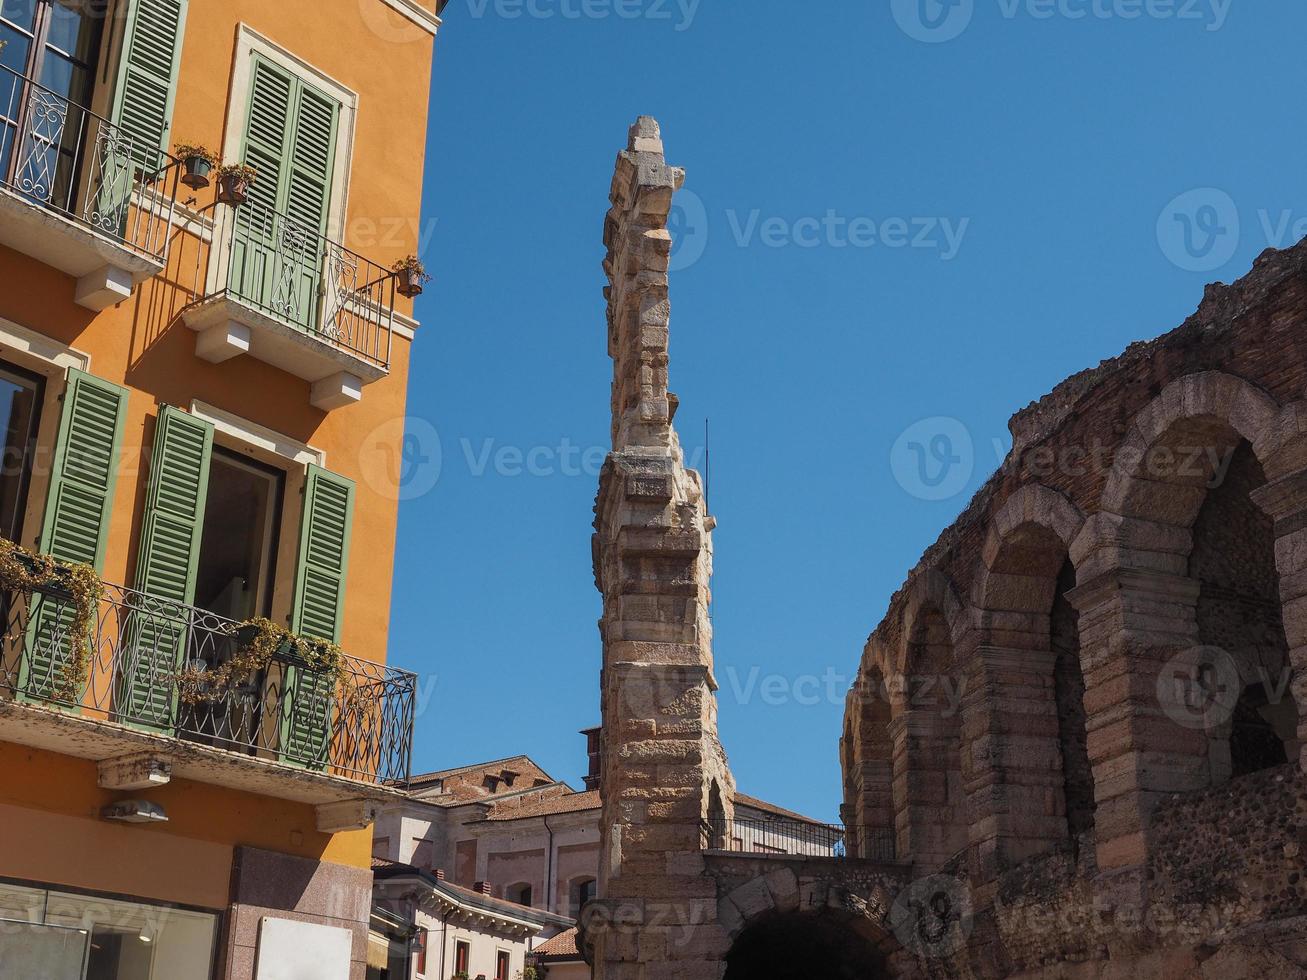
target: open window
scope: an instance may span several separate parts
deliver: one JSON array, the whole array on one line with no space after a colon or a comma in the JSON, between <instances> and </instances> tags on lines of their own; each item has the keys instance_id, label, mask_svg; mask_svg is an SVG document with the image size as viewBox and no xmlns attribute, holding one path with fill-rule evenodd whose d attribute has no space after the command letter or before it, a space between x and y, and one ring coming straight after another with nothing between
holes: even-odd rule
<instances>
[{"instance_id":1,"label":"open window","mask_svg":"<svg viewBox=\"0 0 1307 980\"><path fill-rule=\"evenodd\" d=\"M236 621L271 616L273 579L280 528L281 501L284 493L285 473L223 448L213 448L196 577L195 605Z\"/></svg>"}]
</instances>

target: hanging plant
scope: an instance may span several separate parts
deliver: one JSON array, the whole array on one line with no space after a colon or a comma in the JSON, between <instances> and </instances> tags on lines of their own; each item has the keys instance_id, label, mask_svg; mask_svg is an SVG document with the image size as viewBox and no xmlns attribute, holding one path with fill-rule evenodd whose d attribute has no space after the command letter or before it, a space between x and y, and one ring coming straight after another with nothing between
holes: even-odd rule
<instances>
[{"instance_id":1,"label":"hanging plant","mask_svg":"<svg viewBox=\"0 0 1307 980\"><path fill-rule=\"evenodd\" d=\"M38 592L59 600L72 600L74 615L67 631L68 655L60 666L57 678L50 692L51 699L79 703L89 677L100 601L103 597L103 583L90 565L63 563L47 555L28 550L5 538L0 537L0 589L31 593Z\"/></svg>"},{"instance_id":2,"label":"hanging plant","mask_svg":"<svg viewBox=\"0 0 1307 980\"><path fill-rule=\"evenodd\" d=\"M190 666L176 676L181 700L187 704L214 703L227 699L234 689L254 678L275 660L306 669L337 682L342 672L343 651L338 645L325 639L301 637L266 618L257 618L240 623L232 633L237 649L231 659L211 670L203 666Z\"/></svg>"},{"instance_id":3,"label":"hanging plant","mask_svg":"<svg viewBox=\"0 0 1307 980\"><path fill-rule=\"evenodd\" d=\"M210 183L210 174L218 161L218 155L202 145L181 143L175 147L175 155L182 161L183 171L180 182L193 189L207 188Z\"/></svg>"},{"instance_id":4,"label":"hanging plant","mask_svg":"<svg viewBox=\"0 0 1307 980\"><path fill-rule=\"evenodd\" d=\"M410 255L394 263L392 269L398 280L398 290L400 294L408 298L414 298L422 293L425 286L433 278L425 270L424 264L415 255Z\"/></svg>"},{"instance_id":5,"label":"hanging plant","mask_svg":"<svg viewBox=\"0 0 1307 980\"><path fill-rule=\"evenodd\" d=\"M257 172L253 167L243 164L224 164L217 167L216 172L218 183L217 201L234 207L245 203L248 198L249 188L256 182Z\"/></svg>"}]
</instances>

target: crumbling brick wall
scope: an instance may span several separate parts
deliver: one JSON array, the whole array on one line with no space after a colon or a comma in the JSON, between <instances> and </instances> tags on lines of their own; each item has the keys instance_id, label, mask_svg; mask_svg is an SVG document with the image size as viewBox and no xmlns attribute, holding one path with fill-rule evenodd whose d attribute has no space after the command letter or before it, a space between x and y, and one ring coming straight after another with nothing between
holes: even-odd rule
<instances>
[{"instance_id":1,"label":"crumbling brick wall","mask_svg":"<svg viewBox=\"0 0 1307 980\"><path fill-rule=\"evenodd\" d=\"M1290 675L1307 670L1307 424L1307 249L1307 244L1263 254L1242 281L1208 287L1198 311L1178 328L1069 379L1012 418L1013 449L1004 463L921 559L868 640L847 710L852 741L842 754L853 785L884 740L870 729L859 693L871 678L890 685L923 662L908 633L926 601L949 609L957 678L968 682L961 750L968 793L969 851L944 869L965 883L977 900L976 939L987 950L927 970L956 976L1043 975L1082 961L1075 976L1096 977L1113 961L1184 978L1253 962L1243 929L1295 935L1301 879L1295 861L1303 807L1295 795L1305 727ZM1209 688L1198 650L1226 650L1238 666L1233 698ZM853 792L843 812L852 833L875 819L864 795ZM1225 891L1190 895L1183 882L1220 881ZM1208 924L1193 931L1155 925L1189 916ZM894 786L911 784L912 772L894 771ZM1213 926L1211 916L1233 916L1231 928ZM1278 861L1254 857L1265 846L1280 855ZM903 718L895 711L884 725L892 732ZM920 836L900 825L900 843Z\"/></svg>"}]
</instances>

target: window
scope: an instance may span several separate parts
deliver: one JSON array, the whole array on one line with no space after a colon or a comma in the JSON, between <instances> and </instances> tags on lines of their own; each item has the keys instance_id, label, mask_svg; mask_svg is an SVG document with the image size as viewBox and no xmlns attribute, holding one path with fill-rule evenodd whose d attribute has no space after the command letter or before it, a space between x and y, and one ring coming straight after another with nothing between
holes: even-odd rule
<instances>
[{"instance_id":1,"label":"window","mask_svg":"<svg viewBox=\"0 0 1307 980\"><path fill-rule=\"evenodd\" d=\"M430 931L425 929L419 929L417 936L417 945L414 952L415 970L418 977L425 977L427 970L427 953L430 940Z\"/></svg>"},{"instance_id":2,"label":"window","mask_svg":"<svg viewBox=\"0 0 1307 980\"><path fill-rule=\"evenodd\" d=\"M0 460L0 536L21 542L22 520L31 473L43 386L39 379L0 363L0 433L4 434L3 456Z\"/></svg>"},{"instance_id":3,"label":"window","mask_svg":"<svg viewBox=\"0 0 1307 980\"><path fill-rule=\"evenodd\" d=\"M233 240L231 277L234 293L260 307L274 311L302 327L315 327L321 246L317 239L327 233L334 172L337 129L341 106L323 91L261 55L254 56L242 158L259 172L259 179L252 185L248 202L240 209Z\"/></svg>"},{"instance_id":4,"label":"window","mask_svg":"<svg viewBox=\"0 0 1307 980\"><path fill-rule=\"evenodd\" d=\"M197 570L195 603L198 607L240 621L271 614L272 592L284 474L217 446L212 454Z\"/></svg>"},{"instance_id":5,"label":"window","mask_svg":"<svg viewBox=\"0 0 1307 980\"><path fill-rule=\"evenodd\" d=\"M520 883L508 886L504 890L504 896L506 900L525 906L529 906L532 904L533 890L531 885L527 883Z\"/></svg>"},{"instance_id":6,"label":"window","mask_svg":"<svg viewBox=\"0 0 1307 980\"><path fill-rule=\"evenodd\" d=\"M468 942L462 941L456 941L455 948L455 974L467 974L469 969L470 951L470 946Z\"/></svg>"},{"instance_id":7,"label":"window","mask_svg":"<svg viewBox=\"0 0 1307 980\"><path fill-rule=\"evenodd\" d=\"M592 878L581 878L573 881L569 887L569 905L571 918L579 918L582 907L596 896L596 880Z\"/></svg>"},{"instance_id":8,"label":"window","mask_svg":"<svg viewBox=\"0 0 1307 980\"><path fill-rule=\"evenodd\" d=\"M499 950L496 955L495 980L509 980L510 959L510 955L509 951Z\"/></svg>"},{"instance_id":9,"label":"window","mask_svg":"<svg viewBox=\"0 0 1307 980\"><path fill-rule=\"evenodd\" d=\"M9 184L18 184L21 177L36 177L47 166L58 171L58 182L66 188L70 183L76 133L82 122L79 117L69 121L77 125L66 126L57 169L53 151L34 139L14 153L14 135L22 121L18 117L30 101L46 101L50 96L84 106L90 102L104 13L92 3L65 4L51 0L0 0L0 70L0 163L0 179ZM51 192L49 179L42 185L40 197L48 197ZM24 83L23 78L37 82L42 90Z\"/></svg>"},{"instance_id":10,"label":"window","mask_svg":"<svg viewBox=\"0 0 1307 980\"><path fill-rule=\"evenodd\" d=\"M75 976L91 980L152 980L161 964L167 964L171 976L208 977L212 968L216 915L186 910L0 883L0 961L6 965L6 975L38 977Z\"/></svg>"}]
</instances>

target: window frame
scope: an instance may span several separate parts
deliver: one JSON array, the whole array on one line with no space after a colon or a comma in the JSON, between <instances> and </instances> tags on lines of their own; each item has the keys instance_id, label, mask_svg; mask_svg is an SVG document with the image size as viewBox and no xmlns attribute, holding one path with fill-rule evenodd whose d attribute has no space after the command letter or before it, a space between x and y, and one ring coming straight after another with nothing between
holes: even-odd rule
<instances>
[{"instance_id":1,"label":"window frame","mask_svg":"<svg viewBox=\"0 0 1307 980\"><path fill-rule=\"evenodd\" d=\"M454 949L454 961L452 973L457 974L461 972L470 974L470 967L471 945L470 941L456 938Z\"/></svg>"},{"instance_id":2,"label":"window frame","mask_svg":"<svg viewBox=\"0 0 1307 980\"><path fill-rule=\"evenodd\" d=\"M45 406L47 379L44 375L23 368L10 360L0 358L0 380L10 376L19 384L30 383L34 401L33 417L29 426L23 451L18 491L15 497L12 528L0 527L0 534L21 545L26 528L31 487L36 461ZM0 457L0 467L6 464Z\"/></svg>"},{"instance_id":3,"label":"window frame","mask_svg":"<svg viewBox=\"0 0 1307 980\"><path fill-rule=\"evenodd\" d=\"M512 969L512 951L499 946L496 950L495 975L494 980L510 980L510 976ZM503 965L503 974L500 973L500 968L501 962Z\"/></svg>"},{"instance_id":4,"label":"window frame","mask_svg":"<svg viewBox=\"0 0 1307 980\"><path fill-rule=\"evenodd\" d=\"M221 458L225 464L250 471L272 479L273 485L271 496L271 517L264 533L261 575L267 579L258 583L255 617L273 618L275 610L275 585L285 537L284 512L290 474L284 468L263 461L249 453L235 449L215 438L212 449L208 491L212 491L213 481L212 459ZM199 563L203 558L203 537L202 532L197 557L197 580ZM202 608L197 598L196 606Z\"/></svg>"},{"instance_id":5,"label":"window frame","mask_svg":"<svg viewBox=\"0 0 1307 980\"><path fill-rule=\"evenodd\" d=\"M360 99L356 92L312 64L273 42L243 22L238 26L235 58L227 108L223 153L224 159L237 160L241 157L248 118L248 105L252 89L255 54L335 100L340 106L334 149L335 156L326 210L326 238L344 245L345 218L354 150L356 121Z\"/></svg>"}]
</instances>

